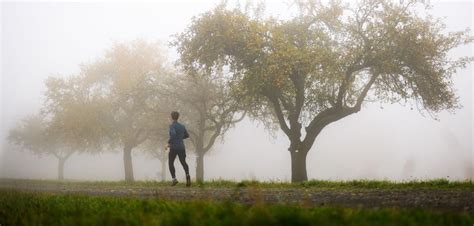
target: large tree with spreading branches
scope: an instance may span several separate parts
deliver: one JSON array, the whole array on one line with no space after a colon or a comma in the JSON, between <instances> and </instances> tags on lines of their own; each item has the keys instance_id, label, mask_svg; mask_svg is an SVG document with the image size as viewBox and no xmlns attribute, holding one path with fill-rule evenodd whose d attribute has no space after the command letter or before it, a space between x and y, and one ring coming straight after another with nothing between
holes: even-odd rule
<instances>
[{"instance_id":1,"label":"large tree with spreading branches","mask_svg":"<svg viewBox=\"0 0 474 226\"><path fill-rule=\"evenodd\" d=\"M315 0L295 1L299 14L288 20L256 17L237 9L229 10L224 4L195 18L187 29L176 37L175 42L182 62L188 70L205 70L209 72L223 70L229 70L228 83L234 97L245 106L251 115L266 122L277 124L290 141L291 168L292 182L307 181L306 157L318 136L326 126L360 111L368 99L384 103L403 102L417 106L419 110L433 115L443 110L453 110L459 107L458 99L453 89L452 78L457 69L464 67L472 58L450 59L447 54L450 50L464 44L471 43L473 39L468 35L468 31L446 32L444 22L429 15L429 8L415 1L363 0L353 4L346 4L339 1L322 2Z\"/></svg>"},{"instance_id":2,"label":"large tree with spreading branches","mask_svg":"<svg viewBox=\"0 0 474 226\"><path fill-rule=\"evenodd\" d=\"M117 43L106 52L105 56L90 64L83 65L81 72L83 79L94 95L100 96L105 100L103 108L104 120L99 124L101 128L105 128L100 136L107 138L112 148L118 146L123 149L123 157L125 181L134 181L132 158L132 150L142 144L148 139L155 139L157 128L161 128L161 120L167 118L167 114L159 109L165 106L160 103L162 99L156 91L161 77L165 76L169 73L163 53L159 44L138 40L127 43Z\"/></svg>"}]
</instances>

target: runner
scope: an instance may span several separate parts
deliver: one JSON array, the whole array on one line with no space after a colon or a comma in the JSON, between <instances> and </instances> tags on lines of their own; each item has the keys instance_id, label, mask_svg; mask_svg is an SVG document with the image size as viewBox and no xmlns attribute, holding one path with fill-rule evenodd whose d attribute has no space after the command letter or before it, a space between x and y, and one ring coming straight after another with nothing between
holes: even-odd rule
<instances>
[{"instance_id":1,"label":"runner","mask_svg":"<svg viewBox=\"0 0 474 226\"><path fill-rule=\"evenodd\" d=\"M185 146L183 140L189 137L189 135L184 125L178 123L179 113L174 110L171 114L172 123L169 128L169 135L170 137L167 144L166 149L169 149L169 168L172 178L172 182L171 186L175 186L178 182L175 175L174 161L177 155L179 160L185 171L186 175L186 186L189 187L191 186L191 181L189 173L189 168L185 160L186 156Z\"/></svg>"}]
</instances>

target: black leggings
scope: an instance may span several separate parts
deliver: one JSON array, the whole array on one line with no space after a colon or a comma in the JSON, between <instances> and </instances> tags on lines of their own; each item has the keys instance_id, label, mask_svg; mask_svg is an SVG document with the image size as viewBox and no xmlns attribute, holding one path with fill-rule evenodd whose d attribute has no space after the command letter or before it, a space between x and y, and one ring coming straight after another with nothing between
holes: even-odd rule
<instances>
[{"instance_id":1,"label":"black leggings","mask_svg":"<svg viewBox=\"0 0 474 226\"><path fill-rule=\"evenodd\" d=\"M189 175L189 169L185 159L186 157L185 150L170 150L169 153L169 168L171 175L173 179L175 178L175 174L174 161L177 155L178 155L180 162L183 167L185 171L186 175Z\"/></svg>"}]
</instances>

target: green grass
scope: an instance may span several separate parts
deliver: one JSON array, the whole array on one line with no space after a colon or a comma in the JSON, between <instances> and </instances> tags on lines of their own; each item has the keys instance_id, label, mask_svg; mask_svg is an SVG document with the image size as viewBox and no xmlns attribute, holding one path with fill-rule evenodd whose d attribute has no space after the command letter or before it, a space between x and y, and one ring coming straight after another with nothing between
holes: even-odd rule
<instances>
[{"instance_id":1,"label":"green grass","mask_svg":"<svg viewBox=\"0 0 474 226\"><path fill-rule=\"evenodd\" d=\"M412 189L416 188L431 189L465 189L474 190L474 183L471 181L449 181L445 179L436 179L438 180L416 181L404 181L400 182L386 181L368 180L336 181L312 180L301 183L290 183L274 181L272 182L246 181L239 181L217 180L207 181L203 183L195 183L194 186L202 187L223 188L249 187L256 188L312 188L335 189ZM48 180L4 179L3 179L1 180L9 180L18 183L58 184L66 186L105 186L112 187L116 186L137 187L149 187L168 186L170 182L146 181L127 182L121 181L80 181L68 180L64 181Z\"/></svg>"},{"instance_id":2,"label":"green grass","mask_svg":"<svg viewBox=\"0 0 474 226\"><path fill-rule=\"evenodd\" d=\"M14 225L115 225L267 225L464 225L471 226L474 222L474 216L467 213L443 212L418 209L399 209L395 208L365 209L334 207L324 207L308 208L292 205L269 205L263 204L245 205L229 202L189 201L168 201L151 199L104 197L77 195L55 195L44 193L34 193L0 190L0 222L1 226Z\"/></svg>"}]
</instances>

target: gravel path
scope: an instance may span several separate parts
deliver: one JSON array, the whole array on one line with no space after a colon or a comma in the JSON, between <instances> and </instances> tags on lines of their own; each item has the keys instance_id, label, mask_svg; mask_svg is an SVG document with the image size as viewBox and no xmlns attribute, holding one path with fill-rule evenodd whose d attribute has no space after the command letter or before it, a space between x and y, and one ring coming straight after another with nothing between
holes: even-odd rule
<instances>
[{"instance_id":1,"label":"gravel path","mask_svg":"<svg viewBox=\"0 0 474 226\"><path fill-rule=\"evenodd\" d=\"M462 189L366 189L340 189L306 188L255 188L251 187L237 188L216 188L208 187L204 188L196 187L187 188L182 186L174 187L163 186L155 187L93 185L50 183L45 183L0 179L0 190L17 190L39 192L45 192L57 194L82 194L100 196L134 197L173 200L206 200L239 202L245 204L263 203L280 204L296 204L308 207L334 205L338 206L371 208L388 207L409 207L444 210L474 212L474 190Z\"/></svg>"}]
</instances>

